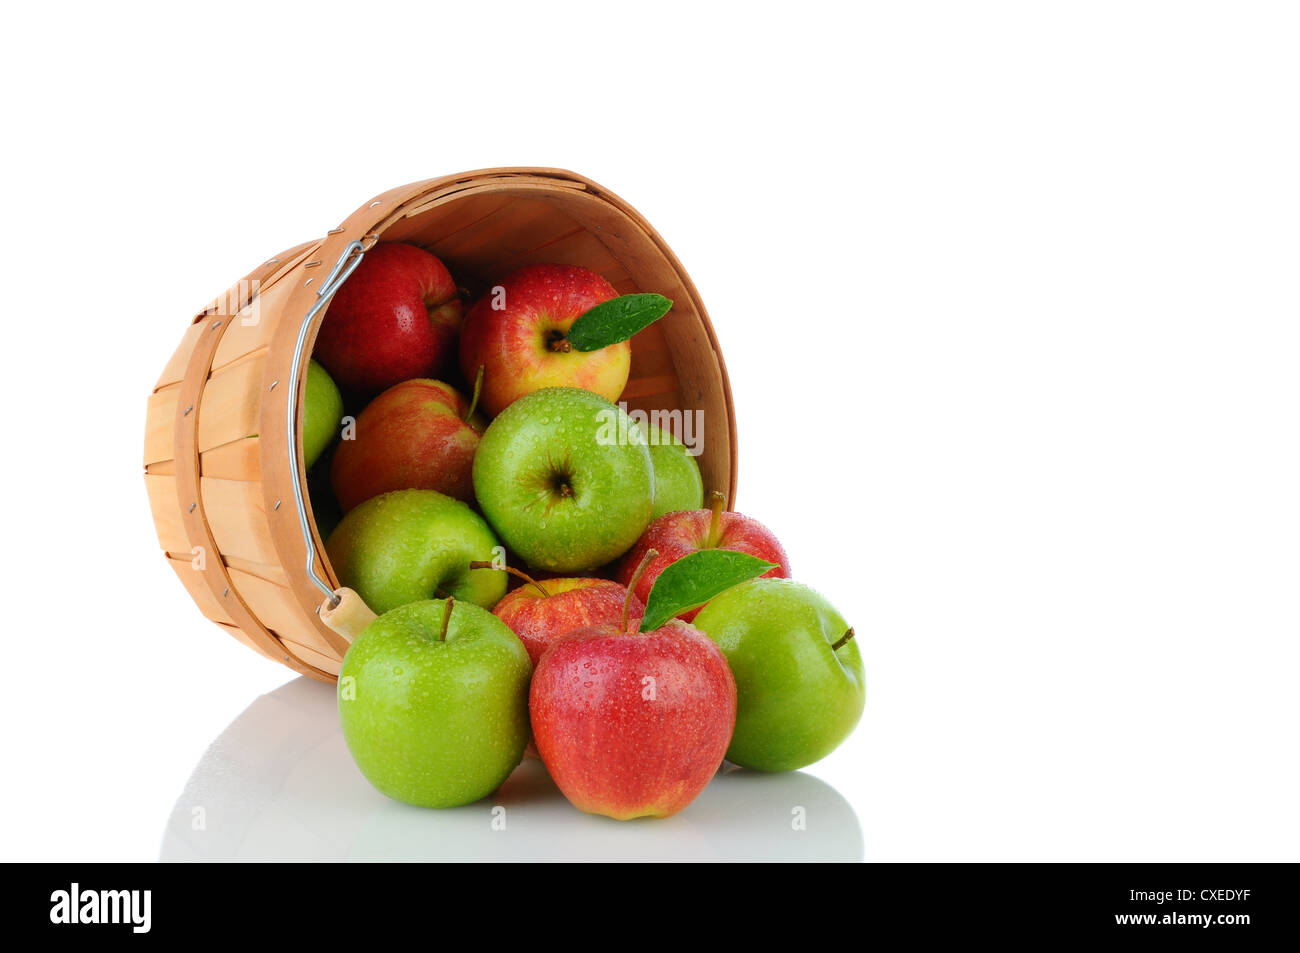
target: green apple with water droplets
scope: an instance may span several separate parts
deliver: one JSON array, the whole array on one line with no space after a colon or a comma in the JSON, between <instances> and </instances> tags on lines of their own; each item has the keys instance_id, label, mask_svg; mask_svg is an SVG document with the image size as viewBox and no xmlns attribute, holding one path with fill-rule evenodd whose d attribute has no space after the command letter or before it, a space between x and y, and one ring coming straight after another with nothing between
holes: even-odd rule
<instances>
[{"instance_id":1,"label":"green apple with water droplets","mask_svg":"<svg viewBox=\"0 0 1300 953\"><path fill-rule=\"evenodd\" d=\"M505 574L487 569L470 569L473 561L494 559L500 544L487 523L466 504L433 490L408 489L389 492L369 499L347 513L329 537L325 547L340 585L354 589L372 610L381 614L410 602L449 596L484 607L492 607L506 592Z\"/></svg>"},{"instance_id":2,"label":"green apple with water droplets","mask_svg":"<svg viewBox=\"0 0 1300 953\"><path fill-rule=\"evenodd\" d=\"M321 365L311 359L306 375L303 422L303 447L304 463L308 470L339 435L339 427L344 408L340 392L334 381Z\"/></svg>"},{"instance_id":3,"label":"green apple with water droplets","mask_svg":"<svg viewBox=\"0 0 1300 953\"><path fill-rule=\"evenodd\" d=\"M653 511L654 471L644 432L616 404L580 388L548 388L532 392L510 404L483 433L473 466L474 491L485 516L509 548L533 567L555 572L585 572L617 558L633 545L649 523Z\"/></svg>"},{"instance_id":4,"label":"green apple with water droplets","mask_svg":"<svg viewBox=\"0 0 1300 953\"><path fill-rule=\"evenodd\" d=\"M526 648L505 623L481 607L451 600L429 600L408 604L383 614L369 624L345 654L338 686L338 706L344 740L363 775L383 794L408 804L439 809L475 802L496 790L520 762L529 737L528 694L532 668Z\"/></svg>"},{"instance_id":5,"label":"green apple with water droplets","mask_svg":"<svg viewBox=\"0 0 1300 953\"><path fill-rule=\"evenodd\" d=\"M854 729L866 704L864 666L852 628L826 599L806 585L784 578L762 578L744 582L718 595L696 614L692 624L716 643L726 657L736 680L738 697L736 725L726 758L744 767L768 771L795 770L828 756Z\"/></svg>"},{"instance_id":6,"label":"green apple with water droplets","mask_svg":"<svg viewBox=\"0 0 1300 953\"><path fill-rule=\"evenodd\" d=\"M703 505L703 482L697 461L688 451L687 447L669 431L646 421L643 425L647 432L649 448L654 472L655 490L652 520L671 512L701 509Z\"/></svg>"}]
</instances>

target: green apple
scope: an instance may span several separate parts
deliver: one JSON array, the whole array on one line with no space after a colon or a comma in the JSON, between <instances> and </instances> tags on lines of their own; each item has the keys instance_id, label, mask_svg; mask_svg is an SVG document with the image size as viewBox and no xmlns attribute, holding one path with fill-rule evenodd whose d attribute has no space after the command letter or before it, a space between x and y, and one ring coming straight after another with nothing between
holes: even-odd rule
<instances>
[{"instance_id":1,"label":"green apple","mask_svg":"<svg viewBox=\"0 0 1300 953\"><path fill-rule=\"evenodd\" d=\"M369 624L345 654L340 674L338 704L343 736L362 774L382 793L402 802L425 807L451 807L473 802L493 792L520 762L529 738L528 701L531 667L527 650L506 624L479 606L452 600L417 601L385 613Z\"/></svg>"},{"instance_id":2,"label":"green apple","mask_svg":"<svg viewBox=\"0 0 1300 953\"><path fill-rule=\"evenodd\" d=\"M470 561L490 561L499 542L486 522L464 503L433 490L410 489L391 492L369 499L347 513L328 539L325 547L340 583L355 590L372 610L380 614L412 602L450 595L462 601L490 608L505 594L507 574L489 569L469 569Z\"/></svg>"},{"instance_id":3,"label":"green apple","mask_svg":"<svg viewBox=\"0 0 1300 953\"><path fill-rule=\"evenodd\" d=\"M473 482L477 500L489 521L510 548L532 566L555 572L586 572L619 556L634 544L649 523L653 509L654 473L644 433L619 407L588 390L567 387L540 389L514 401L490 424L483 435L473 464Z\"/></svg>"},{"instance_id":4,"label":"green apple","mask_svg":"<svg viewBox=\"0 0 1300 953\"><path fill-rule=\"evenodd\" d=\"M701 509L703 505L703 485L698 463L683 444L670 432L647 422L641 425L648 431L648 442L654 473L654 495L652 520L670 512Z\"/></svg>"},{"instance_id":5,"label":"green apple","mask_svg":"<svg viewBox=\"0 0 1300 953\"><path fill-rule=\"evenodd\" d=\"M737 683L738 699L736 726L726 758L741 766L768 771L794 770L822 759L847 738L857 724L865 705L864 667L851 628L825 598L804 584L781 578L760 578L735 586L710 601L692 622L715 642L727 658Z\"/></svg>"},{"instance_id":6,"label":"green apple","mask_svg":"<svg viewBox=\"0 0 1300 953\"><path fill-rule=\"evenodd\" d=\"M303 445L305 466L309 469L339 434L339 426L343 413L343 401L339 390L330 376L321 365L311 359L306 376L303 421Z\"/></svg>"}]
</instances>

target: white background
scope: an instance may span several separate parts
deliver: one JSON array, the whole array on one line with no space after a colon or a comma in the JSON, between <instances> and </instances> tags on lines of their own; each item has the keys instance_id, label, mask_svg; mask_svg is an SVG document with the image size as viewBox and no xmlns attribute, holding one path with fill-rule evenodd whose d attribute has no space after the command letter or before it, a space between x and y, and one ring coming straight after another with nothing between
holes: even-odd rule
<instances>
[{"instance_id":1,"label":"white background","mask_svg":"<svg viewBox=\"0 0 1300 953\"><path fill-rule=\"evenodd\" d=\"M356 4L161 6L24 4L7 11L0 58L4 95L3 505L4 671L0 702L0 856L33 859L156 859L168 814L205 748L243 708L290 677L205 622L161 559L139 466L146 396L195 310L266 256L320 234L374 194L409 181L473 168L519 164L570 167L617 191L650 219L685 262L709 307L731 372L741 435L739 505L782 537L797 576L827 594L856 627L868 670L868 709L853 739L810 770L853 805L869 859L1299 860L1300 450L1297 445L1300 339L1300 21L1285 3L1083 3L386 5Z\"/></svg>"}]
</instances>

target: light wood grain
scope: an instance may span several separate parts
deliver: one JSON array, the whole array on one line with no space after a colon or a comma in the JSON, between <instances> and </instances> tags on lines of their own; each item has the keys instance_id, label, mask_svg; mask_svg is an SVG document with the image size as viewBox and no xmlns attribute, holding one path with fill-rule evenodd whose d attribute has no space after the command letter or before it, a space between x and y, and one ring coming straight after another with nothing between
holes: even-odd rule
<instances>
[{"instance_id":1,"label":"light wood grain","mask_svg":"<svg viewBox=\"0 0 1300 953\"><path fill-rule=\"evenodd\" d=\"M191 546L183 526L177 501L176 479L174 475L163 475L145 474L145 484L156 531L161 549L166 553L187 554L191 552Z\"/></svg>"},{"instance_id":2,"label":"light wood grain","mask_svg":"<svg viewBox=\"0 0 1300 953\"><path fill-rule=\"evenodd\" d=\"M195 346L203 330L199 325L192 324L186 329L180 344L160 375L155 385L155 391L167 386L178 383L182 378Z\"/></svg>"},{"instance_id":3,"label":"light wood grain","mask_svg":"<svg viewBox=\"0 0 1300 953\"><path fill-rule=\"evenodd\" d=\"M174 432L179 388L176 383L161 391L151 394L147 401L146 430L144 444L144 465L174 459Z\"/></svg>"},{"instance_id":4,"label":"light wood grain","mask_svg":"<svg viewBox=\"0 0 1300 953\"><path fill-rule=\"evenodd\" d=\"M223 631L235 638L264 657L276 662L283 662L282 653L278 654L269 650L249 637L244 631L237 626L216 622L215 624Z\"/></svg>"},{"instance_id":5,"label":"light wood grain","mask_svg":"<svg viewBox=\"0 0 1300 953\"><path fill-rule=\"evenodd\" d=\"M209 587L202 575L196 568L192 559L170 556L165 558L204 616L213 621L228 625L234 625L233 619Z\"/></svg>"},{"instance_id":6,"label":"light wood grain","mask_svg":"<svg viewBox=\"0 0 1300 953\"><path fill-rule=\"evenodd\" d=\"M223 554L224 561L231 570L237 570L243 573L256 576L283 588L288 588L288 575L284 567L277 563L261 563L228 554Z\"/></svg>"},{"instance_id":7,"label":"light wood grain","mask_svg":"<svg viewBox=\"0 0 1300 953\"><path fill-rule=\"evenodd\" d=\"M230 574L238 590L265 625L274 631L281 639L311 648L316 652L328 655L334 651L330 643L325 639L304 619L296 602L288 589L254 575L231 568Z\"/></svg>"},{"instance_id":8,"label":"light wood grain","mask_svg":"<svg viewBox=\"0 0 1300 953\"><path fill-rule=\"evenodd\" d=\"M236 315L222 338L213 359L214 373L246 355L267 347L275 322L262 318L279 314L292 290L291 284L278 279L290 273L301 263L312 258L320 243L314 242L301 247L298 251L283 259L272 278L259 283L257 296Z\"/></svg>"},{"instance_id":9,"label":"light wood grain","mask_svg":"<svg viewBox=\"0 0 1300 953\"><path fill-rule=\"evenodd\" d=\"M260 482L216 479L204 477L200 480L203 507L220 553L224 556L233 556L259 563L275 562L277 558L277 552L271 540L264 509L262 489Z\"/></svg>"},{"instance_id":10,"label":"light wood grain","mask_svg":"<svg viewBox=\"0 0 1300 953\"><path fill-rule=\"evenodd\" d=\"M257 434L259 425L259 411L267 351L263 349L244 356L211 376L204 388L198 412L198 445L200 453Z\"/></svg>"}]
</instances>

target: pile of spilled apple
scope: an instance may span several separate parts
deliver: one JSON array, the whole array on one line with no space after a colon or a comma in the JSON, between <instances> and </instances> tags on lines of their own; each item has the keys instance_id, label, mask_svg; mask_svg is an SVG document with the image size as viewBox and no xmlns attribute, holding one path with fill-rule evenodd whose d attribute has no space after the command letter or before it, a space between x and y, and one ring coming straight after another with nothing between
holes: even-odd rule
<instances>
[{"instance_id":1,"label":"pile of spilled apple","mask_svg":"<svg viewBox=\"0 0 1300 953\"><path fill-rule=\"evenodd\" d=\"M463 311L462 292L440 259L414 244L380 243L370 250L334 297L320 329L306 379L302 437L314 512L336 575L364 608L341 668L338 694L343 736L361 772L382 793L411 805L460 806L492 794L533 747L561 791L579 809L621 819L675 814L695 799L725 759L764 772L796 769L826 756L852 732L864 708L864 669L852 629L822 596L790 578L786 551L762 523L724 509L722 494L706 494L693 452L678 437L616 405L628 381L633 335L672 310L660 294L619 294L602 276L582 267L545 263L513 270Z\"/></svg>"}]
</instances>

